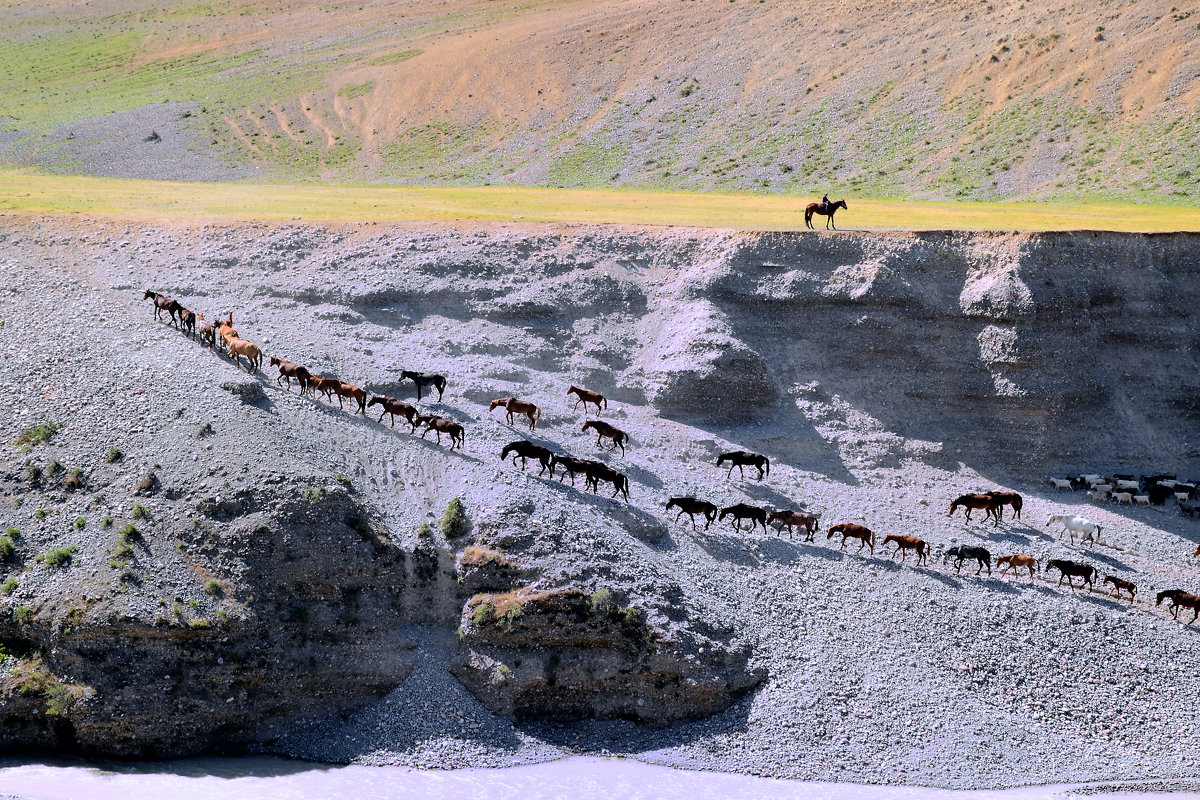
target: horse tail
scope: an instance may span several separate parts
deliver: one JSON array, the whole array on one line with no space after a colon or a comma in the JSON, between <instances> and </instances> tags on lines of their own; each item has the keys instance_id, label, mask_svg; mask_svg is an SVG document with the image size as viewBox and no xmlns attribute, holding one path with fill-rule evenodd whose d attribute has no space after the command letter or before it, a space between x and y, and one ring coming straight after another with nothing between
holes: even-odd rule
<instances>
[{"instance_id":1,"label":"horse tail","mask_svg":"<svg viewBox=\"0 0 1200 800\"><path fill-rule=\"evenodd\" d=\"M539 422L541 418L541 410L540 406L535 406L536 412L536 417Z\"/></svg>"}]
</instances>

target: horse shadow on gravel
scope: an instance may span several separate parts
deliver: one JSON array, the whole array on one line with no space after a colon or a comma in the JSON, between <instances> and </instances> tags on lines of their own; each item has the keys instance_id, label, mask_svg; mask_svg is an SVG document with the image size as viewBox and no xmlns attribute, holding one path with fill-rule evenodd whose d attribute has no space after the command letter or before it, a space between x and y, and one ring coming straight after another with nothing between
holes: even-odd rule
<instances>
[{"instance_id":1,"label":"horse shadow on gravel","mask_svg":"<svg viewBox=\"0 0 1200 800\"><path fill-rule=\"evenodd\" d=\"M697 545L715 560L751 567L761 566L762 560L756 553L747 546L747 539L745 535L702 530L692 536Z\"/></svg>"}]
</instances>

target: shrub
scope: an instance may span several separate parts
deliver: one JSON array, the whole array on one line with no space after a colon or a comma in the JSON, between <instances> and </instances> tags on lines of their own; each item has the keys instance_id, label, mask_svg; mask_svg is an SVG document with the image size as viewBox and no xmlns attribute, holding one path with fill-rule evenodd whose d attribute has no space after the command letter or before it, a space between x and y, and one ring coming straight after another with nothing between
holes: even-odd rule
<instances>
[{"instance_id":1,"label":"shrub","mask_svg":"<svg viewBox=\"0 0 1200 800\"><path fill-rule=\"evenodd\" d=\"M468 545L459 557L459 563L468 567L479 567L490 564L500 567L506 567L511 566L511 562L506 558L502 552L478 545Z\"/></svg>"},{"instance_id":2,"label":"shrub","mask_svg":"<svg viewBox=\"0 0 1200 800\"><path fill-rule=\"evenodd\" d=\"M43 475L48 479L52 479L62 471L63 467L61 463L55 459L50 459L43 469Z\"/></svg>"},{"instance_id":3,"label":"shrub","mask_svg":"<svg viewBox=\"0 0 1200 800\"><path fill-rule=\"evenodd\" d=\"M74 545L54 548L38 556L36 560L51 568L59 568L69 563L72 559L74 553L78 548Z\"/></svg>"},{"instance_id":4,"label":"shrub","mask_svg":"<svg viewBox=\"0 0 1200 800\"><path fill-rule=\"evenodd\" d=\"M0 586L0 593L6 596L11 594L19 585L19 580L14 576L9 576Z\"/></svg>"},{"instance_id":5,"label":"shrub","mask_svg":"<svg viewBox=\"0 0 1200 800\"><path fill-rule=\"evenodd\" d=\"M58 681L44 689L43 696L46 707L45 715L56 717L68 717L75 707L76 699L69 689Z\"/></svg>"},{"instance_id":6,"label":"shrub","mask_svg":"<svg viewBox=\"0 0 1200 800\"><path fill-rule=\"evenodd\" d=\"M608 611L612 606L612 596L610 591L606 588L601 588L591 595L589 601L591 606L594 611Z\"/></svg>"},{"instance_id":7,"label":"shrub","mask_svg":"<svg viewBox=\"0 0 1200 800\"><path fill-rule=\"evenodd\" d=\"M117 447L113 447L106 453L106 461L111 464L121 460L125 454Z\"/></svg>"},{"instance_id":8,"label":"shrub","mask_svg":"<svg viewBox=\"0 0 1200 800\"><path fill-rule=\"evenodd\" d=\"M223 595L223 589L220 583L216 579L211 579L205 582L204 587L205 591L210 595L218 597Z\"/></svg>"},{"instance_id":9,"label":"shrub","mask_svg":"<svg viewBox=\"0 0 1200 800\"><path fill-rule=\"evenodd\" d=\"M432 538L433 534L432 528L427 522L421 524L417 530L417 537L420 539L425 539Z\"/></svg>"},{"instance_id":10,"label":"shrub","mask_svg":"<svg viewBox=\"0 0 1200 800\"><path fill-rule=\"evenodd\" d=\"M8 526L5 531L5 535L15 540L20 538L20 533L19 529L15 526Z\"/></svg>"},{"instance_id":11,"label":"shrub","mask_svg":"<svg viewBox=\"0 0 1200 800\"><path fill-rule=\"evenodd\" d=\"M187 623L188 627L192 629L206 629L211 627L211 622L206 618L200 618L191 620Z\"/></svg>"},{"instance_id":12,"label":"shrub","mask_svg":"<svg viewBox=\"0 0 1200 800\"><path fill-rule=\"evenodd\" d=\"M25 452L35 447L47 442L60 430L61 426L58 422L50 422L27 428L20 432L14 443Z\"/></svg>"},{"instance_id":13,"label":"shrub","mask_svg":"<svg viewBox=\"0 0 1200 800\"><path fill-rule=\"evenodd\" d=\"M119 531L119 536L126 541L131 541L140 537L142 532L132 523L128 523Z\"/></svg>"},{"instance_id":14,"label":"shrub","mask_svg":"<svg viewBox=\"0 0 1200 800\"><path fill-rule=\"evenodd\" d=\"M83 529L86 525L86 518L80 517L75 519L73 525L75 529L79 530Z\"/></svg>"},{"instance_id":15,"label":"shrub","mask_svg":"<svg viewBox=\"0 0 1200 800\"><path fill-rule=\"evenodd\" d=\"M15 546L13 540L8 536L0 537L0 561L5 561L12 557L15 550Z\"/></svg>"},{"instance_id":16,"label":"shrub","mask_svg":"<svg viewBox=\"0 0 1200 800\"><path fill-rule=\"evenodd\" d=\"M110 528L113 524L114 521L112 516L107 515L102 518L101 523L102 528Z\"/></svg>"},{"instance_id":17,"label":"shrub","mask_svg":"<svg viewBox=\"0 0 1200 800\"><path fill-rule=\"evenodd\" d=\"M465 508L460 498L456 497L450 501L440 521L440 528L443 535L446 539L454 539L466 535L469 531L469 523L465 512Z\"/></svg>"},{"instance_id":18,"label":"shrub","mask_svg":"<svg viewBox=\"0 0 1200 800\"><path fill-rule=\"evenodd\" d=\"M40 466L31 463L26 465L24 473L25 479L28 483L37 483L42 477L42 470Z\"/></svg>"},{"instance_id":19,"label":"shrub","mask_svg":"<svg viewBox=\"0 0 1200 800\"><path fill-rule=\"evenodd\" d=\"M142 503L134 503L132 507L131 514L134 519L141 519L147 517L147 509Z\"/></svg>"},{"instance_id":20,"label":"shrub","mask_svg":"<svg viewBox=\"0 0 1200 800\"><path fill-rule=\"evenodd\" d=\"M44 508L38 508L35 512L35 517L40 520L44 519L48 513Z\"/></svg>"},{"instance_id":21,"label":"shrub","mask_svg":"<svg viewBox=\"0 0 1200 800\"><path fill-rule=\"evenodd\" d=\"M18 625L29 625L33 620L33 609L28 605L19 605L13 610L12 617L13 621Z\"/></svg>"},{"instance_id":22,"label":"shrub","mask_svg":"<svg viewBox=\"0 0 1200 800\"><path fill-rule=\"evenodd\" d=\"M110 564L116 568L124 567L124 563L119 563L119 560L128 558L132 554L133 550L127 540L120 537L111 549L111 554L118 563L110 562Z\"/></svg>"},{"instance_id":23,"label":"shrub","mask_svg":"<svg viewBox=\"0 0 1200 800\"><path fill-rule=\"evenodd\" d=\"M340 484L347 487L351 486L351 480L345 474L339 473L335 475L335 480Z\"/></svg>"},{"instance_id":24,"label":"shrub","mask_svg":"<svg viewBox=\"0 0 1200 800\"><path fill-rule=\"evenodd\" d=\"M85 482L83 470L77 467L69 468L62 482L63 487L68 490L74 491L83 489Z\"/></svg>"}]
</instances>

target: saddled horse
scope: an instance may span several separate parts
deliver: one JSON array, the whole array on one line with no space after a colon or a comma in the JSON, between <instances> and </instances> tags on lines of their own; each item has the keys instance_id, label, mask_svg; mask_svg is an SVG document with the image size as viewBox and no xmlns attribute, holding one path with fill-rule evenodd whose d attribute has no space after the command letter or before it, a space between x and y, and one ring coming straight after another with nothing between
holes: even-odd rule
<instances>
[{"instance_id":1,"label":"saddled horse","mask_svg":"<svg viewBox=\"0 0 1200 800\"><path fill-rule=\"evenodd\" d=\"M744 478L744 472L743 468L746 464L758 468L758 479L762 480L765 475L769 476L770 468L770 461L765 455L744 451L733 451L719 455L716 462L719 467L727 460L732 462L726 477L731 477L732 468L738 467L740 475Z\"/></svg>"},{"instance_id":2,"label":"saddled horse","mask_svg":"<svg viewBox=\"0 0 1200 800\"><path fill-rule=\"evenodd\" d=\"M422 396L422 389L428 386L432 386L438 390L438 402L441 402L443 393L447 383L445 376L438 374L425 374L407 370L401 371L401 380L410 379L415 383L417 391L417 400L420 401Z\"/></svg>"},{"instance_id":3,"label":"saddled horse","mask_svg":"<svg viewBox=\"0 0 1200 800\"><path fill-rule=\"evenodd\" d=\"M833 525L828 530L827 539L831 538L836 533L842 535L842 541L840 549L844 549L848 539L852 538L861 540L857 553L865 546L869 545L872 555L875 544L875 533L865 526L854 523L845 522Z\"/></svg>"},{"instance_id":4,"label":"saddled horse","mask_svg":"<svg viewBox=\"0 0 1200 800\"><path fill-rule=\"evenodd\" d=\"M966 521L970 521L971 510L985 509L985 518L995 515L994 524L998 524L999 505L997 501L987 494L975 493L969 493L960 496L951 502L948 516L952 516L955 510L961 506L965 508Z\"/></svg>"},{"instance_id":5,"label":"saddled horse","mask_svg":"<svg viewBox=\"0 0 1200 800\"><path fill-rule=\"evenodd\" d=\"M726 516L732 516L735 529L740 531L740 522L744 519L750 519L750 531L757 524L761 525L765 534L767 513L764 508L752 506L744 503L739 503L722 509L721 510L717 521L723 520Z\"/></svg>"},{"instance_id":6,"label":"saddled horse","mask_svg":"<svg viewBox=\"0 0 1200 800\"><path fill-rule=\"evenodd\" d=\"M1194 612L1193 619L1186 624L1190 624L1200 616L1200 596L1185 592L1181 590L1176 589L1159 592L1156 597L1156 606L1160 605L1164 599L1172 600L1171 611L1173 618L1178 619L1178 611L1180 607L1192 608Z\"/></svg>"},{"instance_id":7,"label":"saddled horse","mask_svg":"<svg viewBox=\"0 0 1200 800\"><path fill-rule=\"evenodd\" d=\"M601 413L601 404L607 410L607 401L604 395L600 393L590 391L571 385L566 392L567 395L575 394L577 399L571 410L577 409L580 403L583 403L586 415L587 411L587 405L590 403L595 405L597 409L597 416Z\"/></svg>"},{"instance_id":8,"label":"saddled horse","mask_svg":"<svg viewBox=\"0 0 1200 800\"><path fill-rule=\"evenodd\" d=\"M1052 559L1047 562L1046 573L1055 568L1060 571L1060 579L1057 585L1061 585L1063 578L1067 580L1072 589L1074 588L1073 577L1082 577L1082 585L1087 584L1090 592L1094 587L1094 579L1097 574L1096 568L1088 564L1062 559Z\"/></svg>"},{"instance_id":9,"label":"saddled horse","mask_svg":"<svg viewBox=\"0 0 1200 800\"><path fill-rule=\"evenodd\" d=\"M368 406L380 405L382 410L378 420L381 424L384 414L391 414L391 427L394 427L394 421L397 414L403 417L410 423L410 432L415 433L416 421L419 411L415 406L388 396L375 396L370 399Z\"/></svg>"},{"instance_id":10,"label":"saddled horse","mask_svg":"<svg viewBox=\"0 0 1200 800\"><path fill-rule=\"evenodd\" d=\"M848 207L844 199L829 203L827 210L822 203L811 203L806 206L805 213L805 221L806 225L809 229L813 229L812 218L814 214L820 214L828 217L826 224L827 230L832 226L835 231L837 226L833 224L834 215L839 208L848 210Z\"/></svg>"},{"instance_id":11,"label":"saddled horse","mask_svg":"<svg viewBox=\"0 0 1200 800\"><path fill-rule=\"evenodd\" d=\"M901 553L902 561L906 560L908 550L913 550L916 554L918 564L927 563L929 546L926 541L917 537L893 534L888 534L884 539L883 546L894 542L897 546L892 555L893 560L896 554Z\"/></svg>"},{"instance_id":12,"label":"saddled horse","mask_svg":"<svg viewBox=\"0 0 1200 800\"><path fill-rule=\"evenodd\" d=\"M780 523L780 533L784 527L788 528L790 534L794 535L794 527L800 527L806 531L805 541L813 541L813 537L818 525L818 518L813 514L791 510L783 510L770 513L767 520L768 524Z\"/></svg>"},{"instance_id":13,"label":"saddled horse","mask_svg":"<svg viewBox=\"0 0 1200 800\"><path fill-rule=\"evenodd\" d=\"M982 570L986 567L990 576L992 574L991 563L991 554L987 549L980 547L961 545L950 548L943 555L943 565L951 558L956 558L956 574L960 572L963 560L975 559L979 565L976 575L981 574Z\"/></svg>"},{"instance_id":14,"label":"saddled horse","mask_svg":"<svg viewBox=\"0 0 1200 800\"><path fill-rule=\"evenodd\" d=\"M506 408L506 421L511 427L514 423L514 414L526 415L529 420L529 430L533 431L541 417L540 407L529 401L523 401L513 397L506 397L492 400L489 406L489 412L498 407Z\"/></svg>"},{"instance_id":15,"label":"saddled horse","mask_svg":"<svg viewBox=\"0 0 1200 800\"><path fill-rule=\"evenodd\" d=\"M582 431L593 430L598 434L597 439L597 446L601 445L602 438L608 438L613 441L613 445L611 449L614 450L619 446L623 456L625 452L625 444L630 440L627 434L614 426L599 420L588 420L583 424Z\"/></svg>"},{"instance_id":16,"label":"saddled horse","mask_svg":"<svg viewBox=\"0 0 1200 800\"><path fill-rule=\"evenodd\" d=\"M1029 577L1032 582L1035 570L1039 568L1038 562L1034 556L1023 554L1013 554L1011 555L1001 556L996 558L996 566L1003 566L1000 573L1002 577L1011 569L1015 571L1026 567L1029 571Z\"/></svg>"},{"instance_id":17,"label":"saddled horse","mask_svg":"<svg viewBox=\"0 0 1200 800\"><path fill-rule=\"evenodd\" d=\"M176 317L177 311L183 308L178 302L173 300L165 295L146 289L144 291L143 300L148 299L152 299L154 304L153 311L153 319L158 320L162 312L168 312L171 318L171 322L178 328L178 321Z\"/></svg>"},{"instance_id":18,"label":"saddled horse","mask_svg":"<svg viewBox=\"0 0 1200 800\"><path fill-rule=\"evenodd\" d=\"M515 465L517 458L522 458L522 469L526 468L528 459L532 458L541 463L541 469L537 475L541 476L545 471L550 471L550 477L553 478L554 470L553 462L554 458L554 453L546 447L527 440L519 440L506 444L502 449L500 454L501 460L507 460L509 453L513 454L513 461Z\"/></svg>"},{"instance_id":19,"label":"saddled horse","mask_svg":"<svg viewBox=\"0 0 1200 800\"><path fill-rule=\"evenodd\" d=\"M985 493L996 501L996 514L998 519L1002 519L1003 515L1003 506L1008 505L1012 506L1013 510L1013 517L1017 519L1021 519L1021 511L1023 504L1023 499L1021 495L1015 492L989 491Z\"/></svg>"},{"instance_id":20,"label":"saddled horse","mask_svg":"<svg viewBox=\"0 0 1200 800\"><path fill-rule=\"evenodd\" d=\"M683 513L687 513L691 518L693 529L697 531L695 515L700 513L706 520L706 531L716 517L718 512L717 506L710 502L691 497L671 497L665 507L668 511L675 506L680 509L675 521L678 522Z\"/></svg>"}]
</instances>

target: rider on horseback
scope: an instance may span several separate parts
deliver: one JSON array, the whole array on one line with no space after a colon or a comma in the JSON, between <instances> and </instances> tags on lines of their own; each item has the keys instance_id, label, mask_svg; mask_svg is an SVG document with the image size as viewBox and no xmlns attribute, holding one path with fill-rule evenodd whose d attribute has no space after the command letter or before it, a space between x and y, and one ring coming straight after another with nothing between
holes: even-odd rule
<instances>
[{"instance_id":1,"label":"rider on horseback","mask_svg":"<svg viewBox=\"0 0 1200 800\"><path fill-rule=\"evenodd\" d=\"M828 197L827 193L824 193L822 200L822 206L821 213L828 214L830 207L830 201Z\"/></svg>"}]
</instances>

